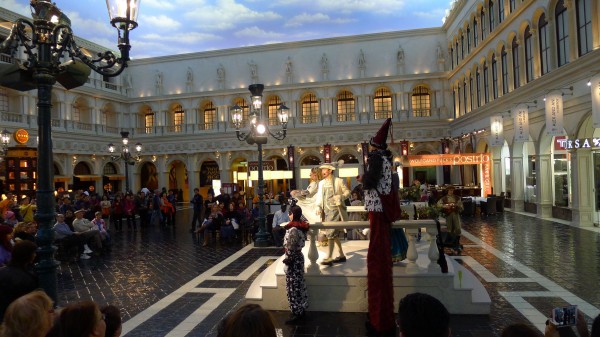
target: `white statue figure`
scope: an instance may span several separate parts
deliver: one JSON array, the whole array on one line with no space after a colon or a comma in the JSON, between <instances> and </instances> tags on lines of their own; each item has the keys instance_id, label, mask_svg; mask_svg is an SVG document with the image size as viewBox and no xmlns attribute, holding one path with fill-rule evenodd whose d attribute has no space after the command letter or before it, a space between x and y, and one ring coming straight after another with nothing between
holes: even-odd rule
<instances>
[{"instance_id":1,"label":"white statue figure","mask_svg":"<svg viewBox=\"0 0 600 337\"><path fill-rule=\"evenodd\" d=\"M155 76L155 83L157 87L161 87L162 86L163 76L162 72L161 72L157 70Z\"/></svg>"},{"instance_id":2,"label":"white statue figure","mask_svg":"<svg viewBox=\"0 0 600 337\"><path fill-rule=\"evenodd\" d=\"M253 78L257 77L258 73L257 72L257 67L258 67L256 63L252 60L248 63L251 75Z\"/></svg>"},{"instance_id":3,"label":"white statue figure","mask_svg":"<svg viewBox=\"0 0 600 337\"><path fill-rule=\"evenodd\" d=\"M445 59L443 50L440 44L438 43L436 51L436 53L438 60L440 60Z\"/></svg>"},{"instance_id":4,"label":"white statue figure","mask_svg":"<svg viewBox=\"0 0 600 337\"><path fill-rule=\"evenodd\" d=\"M286 63L286 72L288 75L292 73L293 69L293 64L291 58L288 56Z\"/></svg>"},{"instance_id":5,"label":"white statue figure","mask_svg":"<svg viewBox=\"0 0 600 337\"><path fill-rule=\"evenodd\" d=\"M187 83L189 84L193 82L193 71L190 66L187 68L186 79Z\"/></svg>"},{"instance_id":6,"label":"white statue figure","mask_svg":"<svg viewBox=\"0 0 600 337\"><path fill-rule=\"evenodd\" d=\"M366 66L366 62L364 53L362 49L361 48L359 55L358 61L359 65L360 68L364 68Z\"/></svg>"},{"instance_id":7,"label":"white statue figure","mask_svg":"<svg viewBox=\"0 0 600 337\"><path fill-rule=\"evenodd\" d=\"M328 59L325 53L323 53L320 63L321 63L321 68L323 72L327 72L328 70Z\"/></svg>"},{"instance_id":8,"label":"white statue figure","mask_svg":"<svg viewBox=\"0 0 600 337\"><path fill-rule=\"evenodd\" d=\"M217 77L219 81L223 81L225 78L225 69L221 63L217 69Z\"/></svg>"},{"instance_id":9,"label":"white statue figure","mask_svg":"<svg viewBox=\"0 0 600 337\"><path fill-rule=\"evenodd\" d=\"M404 51L400 45L397 54L397 62L400 63L404 63L404 59L405 55L404 56Z\"/></svg>"}]
</instances>

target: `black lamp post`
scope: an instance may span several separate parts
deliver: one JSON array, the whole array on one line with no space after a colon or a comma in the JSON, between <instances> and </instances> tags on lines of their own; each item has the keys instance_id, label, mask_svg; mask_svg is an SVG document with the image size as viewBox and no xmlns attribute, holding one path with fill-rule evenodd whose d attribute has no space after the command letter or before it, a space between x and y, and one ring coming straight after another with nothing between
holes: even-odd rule
<instances>
[{"instance_id":1,"label":"black lamp post","mask_svg":"<svg viewBox=\"0 0 600 337\"><path fill-rule=\"evenodd\" d=\"M115 153L116 148L112 143L108 144L108 150L111 155L111 160L114 161L122 160L125 165L125 178L126 186L125 191L126 193L130 192L129 177L129 173L128 166L133 165L137 162L141 160L140 156L142 149L142 144L138 142L135 145L135 155L132 155L128 144L130 139L128 138L129 132L123 131L121 132L122 140L122 147L120 152L117 156Z\"/></svg>"},{"instance_id":2,"label":"black lamp post","mask_svg":"<svg viewBox=\"0 0 600 337\"><path fill-rule=\"evenodd\" d=\"M0 160L2 160L5 155L6 155L10 141L10 138L11 134L5 129L0 133L0 137L1 145L0 151L1 157L0 155Z\"/></svg>"},{"instance_id":3,"label":"black lamp post","mask_svg":"<svg viewBox=\"0 0 600 337\"><path fill-rule=\"evenodd\" d=\"M250 123L248 133L240 132L243 121L242 108L236 105L232 109L232 121L236 129L236 136L241 141L245 141L249 144L257 144L258 148L258 184L259 206L259 215L258 219L259 227L259 231L256 236L255 243L255 247L268 247L271 243L270 236L266 228L264 193L263 166L263 156L262 145L267 143L268 134L278 140L283 140L286 136L289 109L283 103L279 108L278 117L282 127L282 130L272 133L268 128L262 113L262 93L264 88L264 84L251 84L248 89L251 93L252 107L249 116Z\"/></svg>"},{"instance_id":4,"label":"black lamp post","mask_svg":"<svg viewBox=\"0 0 600 337\"><path fill-rule=\"evenodd\" d=\"M22 91L37 89L38 125L38 168L36 196L37 210L35 217L39 225L37 237L39 262L35 266L40 281L40 285L56 304L57 296L57 282L56 269L58 264L54 259L54 233L52 229L55 216L55 206L53 179L53 156L51 134L51 93L54 85L57 81L68 90L82 85L86 82L91 70L108 77L117 76L125 69L129 60L129 31L137 27L136 19L139 7L139 0L106 0L112 25L118 30L118 47L121 54L118 58L111 50L89 57L76 43L70 20L54 3L46 0L30 0L33 22L23 19L16 20L7 39L0 44L0 52L10 54L15 60L13 64L0 65L0 85ZM15 58L21 50L26 60Z\"/></svg>"}]
</instances>

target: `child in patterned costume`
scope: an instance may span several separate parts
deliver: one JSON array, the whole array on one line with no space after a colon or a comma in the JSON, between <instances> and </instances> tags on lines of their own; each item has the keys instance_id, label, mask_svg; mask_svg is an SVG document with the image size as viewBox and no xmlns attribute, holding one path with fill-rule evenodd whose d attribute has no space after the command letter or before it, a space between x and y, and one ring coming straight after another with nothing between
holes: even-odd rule
<instances>
[{"instance_id":1,"label":"child in patterned costume","mask_svg":"<svg viewBox=\"0 0 600 337\"><path fill-rule=\"evenodd\" d=\"M304 256L302 252L306 239L306 234L309 228L309 224L301 219L302 215L302 209L295 205L290 208L290 217L293 219L285 226L286 232L283 245L285 249L284 268L286 276L286 290L290 308L292 313L286 324L293 324L303 319L305 315L305 311L308 306L308 298L306 284L304 278Z\"/></svg>"}]
</instances>

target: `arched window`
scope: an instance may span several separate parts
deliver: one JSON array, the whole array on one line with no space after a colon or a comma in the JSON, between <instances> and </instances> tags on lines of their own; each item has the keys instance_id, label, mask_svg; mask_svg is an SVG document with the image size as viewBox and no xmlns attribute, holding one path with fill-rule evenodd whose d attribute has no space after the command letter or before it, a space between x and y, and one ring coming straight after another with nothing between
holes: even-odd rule
<instances>
[{"instance_id":1,"label":"arched window","mask_svg":"<svg viewBox=\"0 0 600 337\"><path fill-rule=\"evenodd\" d=\"M473 22L473 39L474 47L476 48L478 45L478 27L477 18L475 18Z\"/></svg>"},{"instance_id":2,"label":"arched window","mask_svg":"<svg viewBox=\"0 0 600 337\"><path fill-rule=\"evenodd\" d=\"M463 82L463 104L464 108L462 112L462 114L466 114L467 110L467 82L466 77L465 80Z\"/></svg>"},{"instance_id":3,"label":"arched window","mask_svg":"<svg viewBox=\"0 0 600 337\"><path fill-rule=\"evenodd\" d=\"M316 123L319 118L319 105L316 97L313 93L309 93L303 97L301 104L302 114L302 123L307 124Z\"/></svg>"},{"instance_id":4,"label":"arched window","mask_svg":"<svg viewBox=\"0 0 600 337\"><path fill-rule=\"evenodd\" d=\"M476 89L476 100L475 104L473 104L475 108L479 107L481 103L481 75L479 69L480 68L477 68L476 73L475 83Z\"/></svg>"},{"instance_id":5,"label":"arched window","mask_svg":"<svg viewBox=\"0 0 600 337\"><path fill-rule=\"evenodd\" d=\"M249 112L250 110L247 101L243 98L239 97L235 99L234 98L233 105L236 106L236 105L241 108L242 112L242 124L241 126L242 128L246 126L248 122L249 118Z\"/></svg>"},{"instance_id":6,"label":"arched window","mask_svg":"<svg viewBox=\"0 0 600 337\"><path fill-rule=\"evenodd\" d=\"M457 39L456 44L456 64L458 67L459 63L459 43Z\"/></svg>"},{"instance_id":7,"label":"arched window","mask_svg":"<svg viewBox=\"0 0 600 337\"><path fill-rule=\"evenodd\" d=\"M452 46L450 49L450 57L451 65L451 69L454 69L454 49Z\"/></svg>"},{"instance_id":8,"label":"arched window","mask_svg":"<svg viewBox=\"0 0 600 337\"><path fill-rule=\"evenodd\" d=\"M467 49L467 53L468 55L471 51L471 43L470 36L471 38L470 32L470 28L471 27L467 26L466 31Z\"/></svg>"},{"instance_id":9,"label":"arched window","mask_svg":"<svg viewBox=\"0 0 600 337\"><path fill-rule=\"evenodd\" d=\"M457 102L458 104L457 95L457 90L453 90L453 96L452 94L453 104L453 114L454 118L456 118L458 117L457 112Z\"/></svg>"},{"instance_id":10,"label":"arched window","mask_svg":"<svg viewBox=\"0 0 600 337\"><path fill-rule=\"evenodd\" d=\"M488 73L489 69L488 70L487 62L484 61L483 68L483 78L484 98L484 102L487 103L489 102L489 77Z\"/></svg>"},{"instance_id":11,"label":"arched window","mask_svg":"<svg viewBox=\"0 0 600 337\"><path fill-rule=\"evenodd\" d=\"M268 99L267 103L268 111L268 125L272 126L273 125L279 125L280 123L278 115L282 102L279 96L270 96Z\"/></svg>"},{"instance_id":12,"label":"arched window","mask_svg":"<svg viewBox=\"0 0 600 337\"><path fill-rule=\"evenodd\" d=\"M148 106L144 113L144 121L145 133L149 134L153 133L154 125L155 123L154 118L155 120L155 115L151 108L149 107Z\"/></svg>"},{"instance_id":13,"label":"arched window","mask_svg":"<svg viewBox=\"0 0 600 337\"><path fill-rule=\"evenodd\" d=\"M412 101L413 115L415 117L430 117L431 115L430 90L424 85L418 85L413 89L411 101Z\"/></svg>"},{"instance_id":14,"label":"arched window","mask_svg":"<svg viewBox=\"0 0 600 337\"><path fill-rule=\"evenodd\" d=\"M534 62L533 49L533 44L531 31L529 26L527 26L524 32L525 57L526 75L526 81L529 82L534 79L534 67L533 60Z\"/></svg>"},{"instance_id":15,"label":"arched window","mask_svg":"<svg viewBox=\"0 0 600 337\"><path fill-rule=\"evenodd\" d=\"M495 15L494 2L491 0L489 0L488 4L489 4L488 10L489 24L489 29L490 33L494 30L495 26Z\"/></svg>"},{"instance_id":16,"label":"arched window","mask_svg":"<svg viewBox=\"0 0 600 337\"><path fill-rule=\"evenodd\" d=\"M569 35L568 20L567 9L564 5L564 0L559 0L555 8L555 14L556 34L557 44L558 66L563 66L569 62L569 58L568 54L569 50Z\"/></svg>"},{"instance_id":17,"label":"arched window","mask_svg":"<svg viewBox=\"0 0 600 337\"><path fill-rule=\"evenodd\" d=\"M509 10L511 14L515 9L516 7L516 0L509 0Z\"/></svg>"},{"instance_id":18,"label":"arched window","mask_svg":"<svg viewBox=\"0 0 600 337\"><path fill-rule=\"evenodd\" d=\"M202 112L203 110L203 119L204 123L199 127L203 130L215 129L216 115L216 109L213 103L209 102L204 105Z\"/></svg>"},{"instance_id":19,"label":"arched window","mask_svg":"<svg viewBox=\"0 0 600 337\"><path fill-rule=\"evenodd\" d=\"M496 99L498 98L498 67L496 58L495 53L492 56L491 62L492 70L492 88L493 98Z\"/></svg>"},{"instance_id":20,"label":"arched window","mask_svg":"<svg viewBox=\"0 0 600 337\"><path fill-rule=\"evenodd\" d=\"M179 104L178 104L174 107L173 112L173 120L174 132L182 132L182 125L183 127L185 117L185 113L181 105Z\"/></svg>"},{"instance_id":21,"label":"arched window","mask_svg":"<svg viewBox=\"0 0 600 337\"><path fill-rule=\"evenodd\" d=\"M469 78L469 84L470 100L470 104L469 111L473 111L476 105L475 104L475 95L474 80L472 74Z\"/></svg>"},{"instance_id":22,"label":"arched window","mask_svg":"<svg viewBox=\"0 0 600 337\"><path fill-rule=\"evenodd\" d=\"M593 50L593 45L592 38L593 40L592 27L592 13L591 0L577 0L576 3L577 16L578 38L578 48L579 56L583 55Z\"/></svg>"},{"instance_id":23,"label":"arched window","mask_svg":"<svg viewBox=\"0 0 600 337\"><path fill-rule=\"evenodd\" d=\"M505 16L504 5L504 0L498 0L498 9L499 13L498 20L499 25L503 21Z\"/></svg>"},{"instance_id":24,"label":"arched window","mask_svg":"<svg viewBox=\"0 0 600 337\"><path fill-rule=\"evenodd\" d=\"M461 59L464 59L465 53L465 49L464 34L461 34L461 39L460 37L461 43Z\"/></svg>"},{"instance_id":25,"label":"arched window","mask_svg":"<svg viewBox=\"0 0 600 337\"><path fill-rule=\"evenodd\" d=\"M512 44L511 48L512 52L513 68L513 88L515 89L519 87L520 85L520 67L519 50L519 46L517 42L517 38L515 36L512 41Z\"/></svg>"},{"instance_id":26,"label":"arched window","mask_svg":"<svg viewBox=\"0 0 600 337\"><path fill-rule=\"evenodd\" d=\"M375 95L373 100L374 112L374 119L384 119L392 117L392 109L391 94L388 88L380 88L376 90Z\"/></svg>"},{"instance_id":27,"label":"arched window","mask_svg":"<svg viewBox=\"0 0 600 337\"><path fill-rule=\"evenodd\" d=\"M355 100L352 92L345 90L338 94L337 99L337 122L355 121Z\"/></svg>"},{"instance_id":28,"label":"arched window","mask_svg":"<svg viewBox=\"0 0 600 337\"><path fill-rule=\"evenodd\" d=\"M455 117L459 117L461 114L461 88L459 83L457 86L456 96L457 104L457 112L455 113Z\"/></svg>"},{"instance_id":29,"label":"arched window","mask_svg":"<svg viewBox=\"0 0 600 337\"><path fill-rule=\"evenodd\" d=\"M481 23L482 37L481 35L482 41L486 38L486 28L485 11L483 7L480 12Z\"/></svg>"},{"instance_id":30,"label":"arched window","mask_svg":"<svg viewBox=\"0 0 600 337\"><path fill-rule=\"evenodd\" d=\"M538 21L539 44L540 52L540 57L541 73L542 75L546 74L549 70L549 56L548 29L548 23L546 19L545 14L542 14Z\"/></svg>"},{"instance_id":31,"label":"arched window","mask_svg":"<svg viewBox=\"0 0 600 337\"><path fill-rule=\"evenodd\" d=\"M502 86L503 84L502 90L503 94L509 93L508 92L508 62L506 49L503 45L501 52L501 62L502 82Z\"/></svg>"},{"instance_id":32,"label":"arched window","mask_svg":"<svg viewBox=\"0 0 600 337\"><path fill-rule=\"evenodd\" d=\"M79 104L76 102L72 107L72 120L75 122L80 122L81 120L81 112Z\"/></svg>"}]
</instances>

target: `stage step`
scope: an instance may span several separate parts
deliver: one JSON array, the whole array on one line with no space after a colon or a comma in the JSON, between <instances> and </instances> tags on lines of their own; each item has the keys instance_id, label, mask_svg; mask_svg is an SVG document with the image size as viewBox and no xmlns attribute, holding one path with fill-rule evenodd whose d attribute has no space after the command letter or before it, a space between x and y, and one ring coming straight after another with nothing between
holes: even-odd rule
<instances>
[{"instance_id":1,"label":"stage step","mask_svg":"<svg viewBox=\"0 0 600 337\"><path fill-rule=\"evenodd\" d=\"M491 302L489 295L483 286L470 271L457 263L454 259L446 257L449 269L448 274L428 271L429 258L427 256L428 242L422 242L416 245L419 255L417 262L419 272L412 274L406 273L406 264L402 262L394 265L394 299L396 310L398 301L408 293L421 292L431 294L443 302L452 314L489 314ZM319 273L305 274L309 297L309 310L331 312L367 312L367 281L366 258L368 247L368 240L351 240L343 243L344 251L347 257L347 262L330 266L319 266ZM268 310L289 310L285 286L283 255L257 277L246 294L246 302L259 304ZM320 247L319 252L319 261L325 257L325 247ZM307 262L308 247L303 250ZM462 271L460 281L458 271Z\"/></svg>"}]
</instances>

